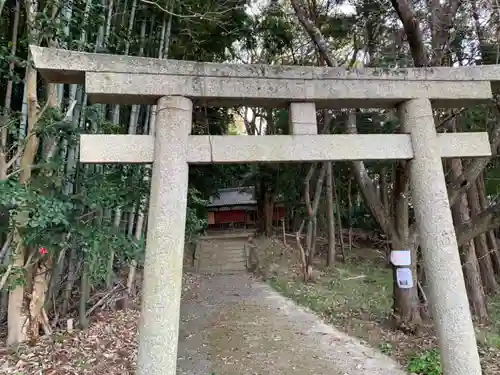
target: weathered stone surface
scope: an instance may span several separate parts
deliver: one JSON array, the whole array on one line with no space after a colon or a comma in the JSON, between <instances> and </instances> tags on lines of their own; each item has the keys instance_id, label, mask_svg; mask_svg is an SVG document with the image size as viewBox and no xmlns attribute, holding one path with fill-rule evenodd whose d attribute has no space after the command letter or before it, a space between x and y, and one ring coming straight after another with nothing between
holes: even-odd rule
<instances>
[{"instance_id":1,"label":"weathered stone surface","mask_svg":"<svg viewBox=\"0 0 500 375\"><path fill-rule=\"evenodd\" d=\"M337 160L370 160L409 159L413 158L413 151L409 134L384 135L380 134L359 135L283 135L256 137L248 136L189 136L188 141L187 161L192 164L217 163L287 162ZM152 163L154 158L154 137L143 135L82 135L80 145L80 161L84 163ZM438 135L438 146L442 158L491 156L491 151L487 133L447 133Z\"/></svg>"},{"instance_id":2,"label":"weathered stone surface","mask_svg":"<svg viewBox=\"0 0 500 375\"><path fill-rule=\"evenodd\" d=\"M117 55L89 53L40 47L36 46L30 46L35 65L42 75L55 82L74 83L84 83L84 72L107 72L140 73L170 75L225 77L236 77L282 79L331 80L379 80L430 81L500 81L500 65L491 65L460 67L402 68L398 69L384 68L345 69L341 68L270 65L254 64L227 64L173 60Z\"/></svg>"},{"instance_id":3,"label":"weathered stone surface","mask_svg":"<svg viewBox=\"0 0 500 375\"><path fill-rule=\"evenodd\" d=\"M151 180L151 192L148 217L148 226L143 279L141 317L139 327L139 347L136 375L172 375L176 373L177 347L183 262L188 183L187 140L191 130L192 104L189 99L179 97L161 98L157 104L155 150L155 155Z\"/></svg>"},{"instance_id":4,"label":"weathered stone surface","mask_svg":"<svg viewBox=\"0 0 500 375\"><path fill-rule=\"evenodd\" d=\"M304 134L313 135L318 133L317 124L316 112L316 108L315 103L309 102L294 102L290 103L289 110L289 119L290 133L295 135Z\"/></svg>"},{"instance_id":5,"label":"weathered stone surface","mask_svg":"<svg viewBox=\"0 0 500 375\"><path fill-rule=\"evenodd\" d=\"M162 76L151 74L140 74L96 72L87 72L85 82L86 92L94 102L125 104L153 104L161 96L178 95L196 99L201 103L207 103L211 105L230 106L240 105L274 107L287 107L291 101L307 101L314 102L317 108L391 108L403 101L423 97L431 99L436 107L440 107L469 105L490 99L492 95L490 81L446 81L380 80L364 79L354 80L289 78L281 80L269 78L257 78L221 76L174 75Z\"/></svg>"},{"instance_id":6,"label":"weathered stone surface","mask_svg":"<svg viewBox=\"0 0 500 375\"><path fill-rule=\"evenodd\" d=\"M422 251L427 280L430 293L431 307L440 347L443 369L445 375L478 375L482 373L463 275L449 202L446 183L441 161L438 138L436 133L431 105L428 100L420 99L404 103L399 109L404 131L410 132L415 157L410 161L410 174L412 190L412 198Z\"/></svg>"},{"instance_id":7,"label":"weathered stone surface","mask_svg":"<svg viewBox=\"0 0 500 375\"><path fill-rule=\"evenodd\" d=\"M87 163L127 163L131 164L140 163L152 163L154 158L155 140L155 136L143 135L112 135L93 134L89 135L80 135L80 162Z\"/></svg>"},{"instance_id":8,"label":"weathered stone surface","mask_svg":"<svg viewBox=\"0 0 500 375\"><path fill-rule=\"evenodd\" d=\"M261 162L287 162L335 160L355 160L408 159L412 157L411 143L408 135L402 134L387 135L377 134L365 135L278 135L257 137L247 136L191 136L188 157L189 163L238 163Z\"/></svg>"},{"instance_id":9,"label":"weathered stone surface","mask_svg":"<svg viewBox=\"0 0 500 375\"><path fill-rule=\"evenodd\" d=\"M489 138L489 134L486 132L470 132L466 133L445 133L437 134L437 140L441 158L468 157L482 157L491 156L491 148Z\"/></svg>"},{"instance_id":10,"label":"weathered stone surface","mask_svg":"<svg viewBox=\"0 0 500 375\"><path fill-rule=\"evenodd\" d=\"M193 164L206 163L240 163L263 162L307 162L331 160L385 160L408 159L414 158L410 135L406 134L361 134L357 135L281 135L257 137L247 136L190 136L189 141L188 161ZM438 135L438 146L442 157L447 158L456 157L491 156L491 151L487 133L467 133L451 134L447 133Z\"/></svg>"},{"instance_id":11,"label":"weathered stone surface","mask_svg":"<svg viewBox=\"0 0 500 375\"><path fill-rule=\"evenodd\" d=\"M245 246L247 245L250 232L243 232L237 234L229 233L222 233L218 235L212 235L202 236L198 238L198 251L197 255L198 263L197 271L201 273L225 273L242 272L246 271L246 257Z\"/></svg>"},{"instance_id":12,"label":"weathered stone surface","mask_svg":"<svg viewBox=\"0 0 500 375\"><path fill-rule=\"evenodd\" d=\"M389 70L379 69L350 70L336 68L222 64L166 60L115 55L93 54L31 46L35 67L50 81L68 83L85 83L87 92L94 102L124 104L153 104L162 96L179 95L218 105L251 105L277 107L286 106L292 101L314 101L318 108L351 108L392 107L406 100L422 97L431 99L434 105L440 107L452 107L468 105L491 98L491 81L500 81L500 65L458 68L424 68Z\"/></svg>"}]
</instances>

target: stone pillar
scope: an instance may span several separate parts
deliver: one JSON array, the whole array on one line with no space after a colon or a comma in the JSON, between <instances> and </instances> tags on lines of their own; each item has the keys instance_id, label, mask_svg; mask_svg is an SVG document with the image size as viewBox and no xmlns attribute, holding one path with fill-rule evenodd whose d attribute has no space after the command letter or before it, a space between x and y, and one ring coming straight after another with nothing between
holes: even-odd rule
<instances>
[{"instance_id":1,"label":"stone pillar","mask_svg":"<svg viewBox=\"0 0 500 375\"><path fill-rule=\"evenodd\" d=\"M414 157L410 162L410 174L413 204L420 237L425 270L429 286L429 299L440 346L443 371L444 375L481 375L481 369L474 329L469 308L468 300L448 198L447 190L430 100L426 99L414 99L400 105L399 112L403 130L411 135Z\"/></svg>"},{"instance_id":2,"label":"stone pillar","mask_svg":"<svg viewBox=\"0 0 500 375\"><path fill-rule=\"evenodd\" d=\"M155 146L150 198L142 300L142 308L139 329L139 349L136 375L176 375L176 369L180 306L184 245L188 182L187 144L192 124L192 102L185 97L161 97L157 103Z\"/></svg>"},{"instance_id":3,"label":"stone pillar","mask_svg":"<svg viewBox=\"0 0 500 375\"><path fill-rule=\"evenodd\" d=\"M314 135L318 133L317 129L316 106L314 102L291 102L289 109L289 117L290 133L296 135Z\"/></svg>"}]
</instances>

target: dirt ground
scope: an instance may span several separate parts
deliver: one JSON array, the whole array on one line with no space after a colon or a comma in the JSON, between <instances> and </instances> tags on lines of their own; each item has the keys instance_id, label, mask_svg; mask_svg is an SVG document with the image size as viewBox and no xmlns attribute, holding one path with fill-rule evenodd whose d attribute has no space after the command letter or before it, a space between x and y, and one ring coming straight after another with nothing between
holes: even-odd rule
<instances>
[{"instance_id":1,"label":"dirt ground","mask_svg":"<svg viewBox=\"0 0 500 375\"><path fill-rule=\"evenodd\" d=\"M179 355L178 365L180 374L203 375L207 374L226 375L282 374L321 375L401 375L405 374L393 360L354 339L323 323L316 315L301 308L274 291L268 286L247 275L241 274L199 278L199 288L191 289L191 296L186 296L182 308L181 330L179 340Z\"/></svg>"},{"instance_id":2,"label":"dirt ground","mask_svg":"<svg viewBox=\"0 0 500 375\"><path fill-rule=\"evenodd\" d=\"M261 273L267 279L267 283L281 294L290 298L300 305L308 307L329 324L358 339L401 363L405 369L411 368L411 372L422 375L441 375L437 340L431 322L424 324L419 335L408 335L400 331L394 330L388 319L392 304L392 274L390 268L386 267L385 251L371 248L353 248L348 255L347 262L343 263L339 260L333 268L325 268L325 261L319 253L315 268L317 276L314 282L304 283L299 269L298 250L291 247L284 249L279 241L265 240L259 244L263 269ZM500 296L489 300L490 325L476 325L476 332L484 375L500 375Z\"/></svg>"},{"instance_id":3,"label":"dirt ground","mask_svg":"<svg viewBox=\"0 0 500 375\"><path fill-rule=\"evenodd\" d=\"M391 307L391 272L384 265L384 252L373 249L353 249L346 264L340 262L333 268L325 268L320 255L315 268L318 272L315 282L305 284L301 280L297 259L298 252L291 248L285 248L276 241L259 242L262 266L257 271L265 283L249 275L203 276L188 273L184 274L182 309L179 339L178 374L203 375L307 374L350 375L404 375L409 365L414 367L411 372L421 375L440 375L437 343L431 324L425 327L419 336L407 335L390 327L387 317ZM0 374L13 375L81 375L94 374L119 375L134 374L136 360L138 309L132 308L124 311L104 311L93 317L89 330L70 333L62 332L41 340L35 345L24 344L15 350L0 347ZM477 326L477 336L485 375L500 375L500 298L490 300L490 325Z\"/></svg>"},{"instance_id":4,"label":"dirt ground","mask_svg":"<svg viewBox=\"0 0 500 375\"><path fill-rule=\"evenodd\" d=\"M401 375L406 374L394 360L325 324L313 313L306 311L247 274L215 276L186 275L185 279L179 339L178 374L203 375L309 374L314 375ZM92 323L90 329L72 334L61 334L41 341L35 346L23 345L15 351L0 350L0 374L26 375L99 374L116 375L133 374L136 358L138 309L130 309L125 311L101 313Z\"/></svg>"}]
</instances>

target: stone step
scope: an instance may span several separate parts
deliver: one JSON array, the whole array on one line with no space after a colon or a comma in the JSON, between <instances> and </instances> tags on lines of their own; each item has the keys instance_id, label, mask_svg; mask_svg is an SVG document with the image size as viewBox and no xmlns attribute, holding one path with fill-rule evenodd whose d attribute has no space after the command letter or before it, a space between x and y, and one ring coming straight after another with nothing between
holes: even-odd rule
<instances>
[{"instance_id":1,"label":"stone step","mask_svg":"<svg viewBox=\"0 0 500 375\"><path fill-rule=\"evenodd\" d=\"M245 249L243 248L226 248L222 249L215 249L211 251L207 249L204 249L204 251L200 251L200 254L204 254L202 255L209 254L221 254L236 253L240 253L244 254L245 253Z\"/></svg>"},{"instance_id":2,"label":"stone step","mask_svg":"<svg viewBox=\"0 0 500 375\"><path fill-rule=\"evenodd\" d=\"M240 258L242 259L228 259L224 261L217 261L203 260L199 260L199 264L202 265L222 266L235 264L236 265L246 264L246 262L244 258Z\"/></svg>"},{"instance_id":3,"label":"stone step","mask_svg":"<svg viewBox=\"0 0 500 375\"><path fill-rule=\"evenodd\" d=\"M217 261L221 262L225 262L232 259L241 260L245 260L246 258L244 254L232 254L232 255L212 256L201 256L197 258L201 261L213 261L217 262Z\"/></svg>"},{"instance_id":4,"label":"stone step","mask_svg":"<svg viewBox=\"0 0 500 375\"><path fill-rule=\"evenodd\" d=\"M211 269L201 270L201 269L197 272L200 274L240 274L246 272L246 270L245 269L229 270L217 269L215 270Z\"/></svg>"},{"instance_id":5,"label":"stone step","mask_svg":"<svg viewBox=\"0 0 500 375\"><path fill-rule=\"evenodd\" d=\"M199 249L199 253L197 254L198 270L201 273L221 273L244 272L246 271L246 260L245 241L215 241L212 243L204 243Z\"/></svg>"},{"instance_id":6,"label":"stone step","mask_svg":"<svg viewBox=\"0 0 500 375\"><path fill-rule=\"evenodd\" d=\"M240 267L245 266L246 262L243 260L229 260L225 262L199 262L200 266L204 267L208 266L219 267L233 267L231 266Z\"/></svg>"},{"instance_id":7,"label":"stone step","mask_svg":"<svg viewBox=\"0 0 500 375\"><path fill-rule=\"evenodd\" d=\"M198 259L217 259L224 260L234 258L245 258L246 256L245 252L239 251L235 251L233 252L228 252L208 253L203 253L199 254Z\"/></svg>"},{"instance_id":8,"label":"stone step","mask_svg":"<svg viewBox=\"0 0 500 375\"><path fill-rule=\"evenodd\" d=\"M245 261L229 261L231 262L219 263L205 262L201 262L199 263L200 269L205 269L209 268L218 269L222 268L231 269L245 269L246 264Z\"/></svg>"},{"instance_id":9,"label":"stone step","mask_svg":"<svg viewBox=\"0 0 500 375\"><path fill-rule=\"evenodd\" d=\"M220 254L245 254L245 250L243 249L231 249L227 250L219 249L217 251L213 251L213 252L208 251L200 252L200 256L201 255L218 256Z\"/></svg>"},{"instance_id":10,"label":"stone step","mask_svg":"<svg viewBox=\"0 0 500 375\"><path fill-rule=\"evenodd\" d=\"M234 272L239 271L237 272L242 272L246 271L246 267L200 267L199 270L200 273L215 273L230 272Z\"/></svg>"}]
</instances>

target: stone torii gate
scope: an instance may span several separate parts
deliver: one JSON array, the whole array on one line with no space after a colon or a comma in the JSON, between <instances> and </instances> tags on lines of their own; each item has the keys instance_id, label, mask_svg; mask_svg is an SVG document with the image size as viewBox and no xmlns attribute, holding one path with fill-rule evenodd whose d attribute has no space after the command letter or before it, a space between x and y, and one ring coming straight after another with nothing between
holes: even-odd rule
<instances>
[{"instance_id":1,"label":"stone torii gate","mask_svg":"<svg viewBox=\"0 0 500 375\"><path fill-rule=\"evenodd\" d=\"M94 103L127 104L151 104L157 106L156 135L85 135L81 137L80 161L84 163L153 163L150 199L137 375L175 375L176 369L189 163L307 162L331 160L360 160L409 159L413 203L422 246L424 263L429 282L431 306L440 344L444 375L481 375L481 369L450 208L441 158L490 156L491 152L487 133L436 134L432 107L459 107L484 102L492 97L491 82L500 81L500 66L453 68L406 69L393 72L375 69L351 70L336 68L217 64L84 53L31 46L35 67L51 83L85 84L86 92ZM226 106L238 105L276 107L289 107L291 135L255 136L191 136L193 102L198 100L209 105ZM322 108L391 108L398 107L404 134L317 135L316 110Z\"/></svg>"}]
</instances>

